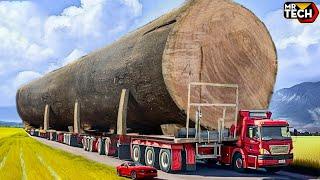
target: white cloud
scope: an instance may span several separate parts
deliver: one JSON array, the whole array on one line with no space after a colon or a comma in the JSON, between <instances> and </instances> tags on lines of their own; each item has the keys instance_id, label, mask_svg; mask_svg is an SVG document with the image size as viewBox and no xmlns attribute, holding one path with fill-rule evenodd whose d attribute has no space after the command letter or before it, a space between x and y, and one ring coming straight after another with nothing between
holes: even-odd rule
<instances>
[{"instance_id":1,"label":"white cloud","mask_svg":"<svg viewBox=\"0 0 320 180\"><path fill-rule=\"evenodd\" d=\"M71 63L75 61L79 58L85 55L86 53L80 50L76 49L72 51L63 61L63 65L66 65Z\"/></svg>"},{"instance_id":2,"label":"white cloud","mask_svg":"<svg viewBox=\"0 0 320 180\"><path fill-rule=\"evenodd\" d=\"M19 72L13 77L8 80L4 80L2 79L0 80L5 82L1 83L0 84L0 96L1 100L0 103L0 107L5 106L11 106L15 103L15 99L16 91L20 86L30 81L40 77L43 75L39 73L32 71L21 71L23 72Z\"/></svg>"},{"instance_id":3,"label":"white cloud","mask_svg":"<svg viewBox=\"0 0 320 180\"><path fill-rule=\"evenodd\" d=\"M307 81L315 81L320 80L320 71L317 70L320 69L320 28L320 19L316 20L313 24L302 24L297 21L299 20L290 20L283 18L283 10L280 9L269 13L264 19L264 21L268 28L274 41L277 48L278 53L279 67L276 87L277 89L292 86L299 83Z\"/></svg>"},{"instance_id":4,"label":"white cloud","mask_svg":"<svg viewBox=\"0 0 320 180\"><path fill-rule=\"evenodd\" d=\"M134 20L136 18L141 15L142 7L138 0L123 0L119 1L99 0L82 0L80 7L71 6L63 10L61 14L56 16L52 16L47 19L44 26L45 38L46 43L51 45L57 52L64 53L69 53L74 49L78 49L87 52L93 48L104 46L106 43L114 41L118 36L126 30ZM60 42L65 42L66 46Z\"/></svg>"},{"instance_id":5,"label":"white cloud","mask_svg":"<svg viewBox=\"0 0 320 180\"><path fill-rule=\"evenodd\" d=\"M117 1L103 0L81 0L81 4L79 7L71 6L64 9L61 14L46 16L35 2L27 1L0 1L0 86L0 107L5 106L14 105L15 93L17 89L20 85L73 61L89 52L101 47L115 40L129 29L142 12L142 6L139 0L121 0Z\"/></svg>"},{"instance_id":6,"label":"white cloud","mask_svg":"<svg viewBox=\"0 0 320 180\"><path fill-rule=\"evenodd\" d=\"M122 0L123 3L130 7L131 7L131 9L134 13L136 16L141 14L142 10L142 4L137 0Z\"/></svg>"},{"instance_id":7,"label":"white cloud","mask_svg":"<svg viewBox=\"0 0 320 180\"><path fill-rule=\"evenodd\" d=\"M24 72L19 72L15 78L14 83L14 87L17 88L32 80L36 79L42 76L43 75L37 72L31 71L22 71Z\"/></svg>"}]
</instances>

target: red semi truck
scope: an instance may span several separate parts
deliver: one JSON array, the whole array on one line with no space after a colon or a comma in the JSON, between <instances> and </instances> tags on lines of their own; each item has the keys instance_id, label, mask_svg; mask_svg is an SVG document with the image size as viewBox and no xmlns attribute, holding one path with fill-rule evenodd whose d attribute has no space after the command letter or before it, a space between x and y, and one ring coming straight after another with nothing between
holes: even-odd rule
<instances>
[{"instance_id":1,"label":"red semi truck","mask_svg":"<svg viewBox=\"0 0 320 180\"><path fill-rule=\"evenodd\" d=\"M164 172L186 170L191 171L196 169L196 160L214 160L224 165L231 165L237 172L242 172L246 169L255 169L264 168L269 172L274 172L279 171L282 167L287 166L292 163L293 159L292 147L292 140L290 136L288 121L270 119L272 112L257 110L252 111L248 110L240 110L238 124L236 132L236 139L230 138L225 138L221 141L212 139L204 138L199 139L197 138L180 138L160 136L128 136L130 140L130 147L131 157L133 161L142 163L159 168Z\"/></svg>"},{"instance_id":2,"label":"red semi truck","mask_svg":"<svg viewBox=\"0 0 320 180\"><path fill-rule=\"evenodd\" d=\"M69 145L75 144L78 147L82 147L86 150L96 152L102 155L116 156L120 159L131 160L139 163L158 168L165 172L180 171L195 171L197 161L202 160L210 162L216 162L222 165L231 165L237 172L242 172L248 169L257 169L264 168L270 172L275 172L292 163L293 159L292 147L292 140L290 135L288 122L283 120L271 120L271 112L263 110L239 110L238 95L239 94L238 85L230 84L198 83L189 83L188 90L188 102L186 127L179 130L174 136L160 135L125 134L97 136L98 135L64 133ZM191 101L191 95L196 86L215 88L230 88L234 90L235 94L234 103L214 103L207 99L204 103ZM218 121L218 127L214 130L202 130L201 121L202 116L201 107L210 107L220 109L222 116ZM192 108L196 108L195 115L195 128L190 128L189 121ZM232 118L232 125L228 128L224 125L227 118L227 113L231 108L233 116ZM54 139L59 140L58 131ZM36 135L39 133L31 133Z\"/></svg>"},{"instance_id":3,"label":"red semi truck","mask_svg":"<svg viewBox=\"0 0 320 180\"><path fill-rule=\"evenodd\" d=\"M292 163L293 159L292 147L292 140L290 135L288 122L283 120L271 120L272 113L264 110L238 110L238 93L239 95L238 85L230 84L198 83L190 83L188 89L188 104L186 128L181 129L176 136L125 135L120 138L119 144L128 144L130 149L126 151L130 153L132 161L156 167L166 172L183 170L192 171L196 169L196 164L197 160L213 160L224 165L232 165L236 171L242 172L246 169L255 169L264 168L270 172L274 172L279 171L282 167L287 166ZM191 102L190 94L196 86L204 86L214 88L230 88L235 90L235 103L212 103L208 100L203 103L195 103ZM201 111L201 107L212 107L222 109L222 116L218 121L218 126L216 131L201 130L201 120L202 116ZM229 128L225 128L224 124L225 122L227 109L234 109L234 124ZM195 128L189 128L190 107L197 107ZM120 139L125 139L126 143L122 143Z\"/></svg>"}]
</instances>

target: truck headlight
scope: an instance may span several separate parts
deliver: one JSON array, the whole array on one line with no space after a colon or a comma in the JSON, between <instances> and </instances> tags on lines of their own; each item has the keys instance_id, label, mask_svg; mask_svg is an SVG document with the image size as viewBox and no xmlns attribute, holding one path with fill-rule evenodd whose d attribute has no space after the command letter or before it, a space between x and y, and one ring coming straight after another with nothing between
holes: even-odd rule
<instances>
[{"instance_id":1,"label":"truck headlight","mask_svg":"<svg viewBox=\"0 0 320 180\"><path fill-rule=\"evenodd\" d=\"M262 148L259 150L260 154L270 155L270 152L267 150Z\"/></svg>"}]
</instances>

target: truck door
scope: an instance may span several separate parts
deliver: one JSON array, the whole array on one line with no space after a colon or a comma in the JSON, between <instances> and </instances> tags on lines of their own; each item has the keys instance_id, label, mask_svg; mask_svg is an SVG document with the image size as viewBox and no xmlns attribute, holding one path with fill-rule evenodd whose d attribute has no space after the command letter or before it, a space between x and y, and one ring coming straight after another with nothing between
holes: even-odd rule
<instances>
[{"instance_id":1,"label":"truck door","mask_svg":"<svg viewBox=\"0 0 320 180\"><path fill-rule=\"evenodd\" d=\"M244 148L245 150L248 154L247 160L247 164L248 168L256 168L257 159L257 155L259 154L260 131L258 127L256 126L248 126L246 135L245 140Z\"/></svg>"},{"instance_id":2,"label":"truck door","mask_svg":"<svg viewBox=\"0 0 320 180\"><path fill-rule=\"evenodd\" d=\"M247 134L245 140L245 150L250 154L258 154L259 152L259 146L260 132L258 127L256 126L248 126L247 130Z\"/></svg>"}]
</instances>

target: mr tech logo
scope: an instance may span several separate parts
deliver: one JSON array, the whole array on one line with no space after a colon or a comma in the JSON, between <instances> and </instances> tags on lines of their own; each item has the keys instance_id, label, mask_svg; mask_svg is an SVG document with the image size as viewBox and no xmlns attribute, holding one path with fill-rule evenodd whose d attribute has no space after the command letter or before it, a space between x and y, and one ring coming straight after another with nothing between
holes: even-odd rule
<instances>
[{"instance_id":1,"label":"mr tech logo","mask_svg":"<svg viewBox=\"0 0 320 180\"><path fill-rule=\"evenodd\" d=\"M319 14L319 10L314 2L286 2L284 5L284 17L288 19L298 19L300 23L313 23L317 18Z\"/></svg>"}]
</instances>

